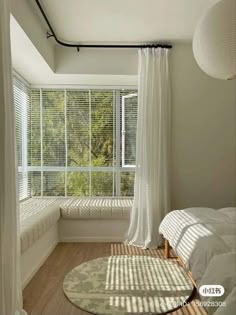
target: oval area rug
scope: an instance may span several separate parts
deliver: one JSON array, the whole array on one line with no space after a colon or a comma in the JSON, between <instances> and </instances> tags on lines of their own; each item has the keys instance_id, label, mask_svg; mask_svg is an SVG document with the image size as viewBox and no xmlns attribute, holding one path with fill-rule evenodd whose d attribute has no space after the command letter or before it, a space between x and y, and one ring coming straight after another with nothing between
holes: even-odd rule
<instances>
[{"instance_id":1,"label":"oval area rug","mask_svg":"<svg viewBox=\"0 0 236 315\"><path fill-rule=\"evenodd\" d=\"M161 314L169 312L179 307L189 299L193 292L194 288L192 283L184 269L176 263L168 260L164 260L147 256L123 256L113 256L100 258L86 262L76 267L66 275L63 285L64 292L68 299L75 305L84 310L97 315L113 315L136 314Z\"/></svg>"}]
</instances>

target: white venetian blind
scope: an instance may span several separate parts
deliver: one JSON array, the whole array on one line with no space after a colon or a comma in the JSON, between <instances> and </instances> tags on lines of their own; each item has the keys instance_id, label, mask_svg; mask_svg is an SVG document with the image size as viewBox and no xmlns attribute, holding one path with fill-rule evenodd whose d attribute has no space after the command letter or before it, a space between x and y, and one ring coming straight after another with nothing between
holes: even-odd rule
<instances>
[{"instance_id":1,"label":"white venetian blind","mask_svg":"<svg viewBox=\"0 0 236 315\"><path fill-rule=\"evenodd\" d=\"M137 122L138 106L138 102L137 91L133 90L121 90L120 93L120 137L121 141L120 150L120 165L121 169L120 180L120 195L125 196L133 196L134 192L135 167L136 163L136 134Z\"/></svg>"},{"instance_id":2,"label":"white venetian blind","mask_svg":"<svg viewBox=\"0 0 236 315\"><path fill-rule=\"evenodd\" d=\"M125 167L134 167L136 162L136 139L137 117L137 109L138 111L137 102L137 93L130 93L132 94L123 95L122 98L122 166Z\"/></svg>"},{"instance_id":3,"label":"white venetian blind","mask_svg":"<svg viewBox=\"0 0 236 315\"><path fill-rule=\"evenodd\" d=\"M66 185L67 195L72 196L90 196L90 122L90 95L88 90L66 90L66 138L67 170Z\"/></svg>"},{"instance_id":4,"label":"white venetian blind","mask_svg":"<svg viewBox=\"0 0 236 315\"><path fill-rule=\"evenodd\" d=\"M52 196L65 195L65 172L64 168L66 164L65 130L65 94L64 90L48 90L46 89L42 91L42 148L43 184L43 195L48 196Z\"/></svg>"},{"instance_id":5,"label":"white venetian blind","mask_svg":"<svg viewBox=\"0 0 236 315\"><path fill-rule=\"evenodd\" d=\"M42 161L41 157L42 149L42 141L41 143L42 130L41 99L41 94L39 89L31 89L31 101L30 122L29 139L30 147L29 164L31 171L30 170L31 178L31 190L33 196L40 196L41 194L42 171L41 165Z\"/></svg>"},{"instance_id":6,"label":"white venetian blind","mask_svg":"<svg viewBox=\"0 0 236 315\"><path fill-rule=\"evenodd\" d=\"M132 196L133 192L135 156L131 156L132 167L122 168L122 143L121 139L122 121L122 103L123 97L132 95L137 91L102 89L81 90L69 89L64 90L36 89L32 91L31 122L31 160L32 192L36 195L57 196L55 195L82 196ZM126 108L135 112L125 115L130 119L126 125L127 130L131 137L127 140L126 155L135 154L135 132L133 127L136 123L137 111L137 95L132 100L133 105Z\"/></svg>"},{"instance_id":7,"label":"white venetian blind","mask_svg":"<svg viewBox=\"0 0 236 315\"><path fill-rule=\"evenodd\" d=\"M113 97L114 93L112 90L90 90L91 100L91 164L92 168L91 179L91 195L98 196L111 196L115 195L115 153L116 131L116 116L115 101Z\"/></svg>"},{"instance_id":8,"label":"white venetian blind","mask_svg":"<svg viewBox=\"0 0 236 315\"><path fill-rule=\"evenodd\" d=\"M30 178L28 170L28 156L29 150L28 141L28 137L30 122L29 112L30 110L30 97L31 93L29 88L26 83L19 79L18 77L14 76L13 79L13 84L14 102L15 108L16 130L16 146L17 152L18 174L18 186L19 200L22 200L30 196Z\"/></svg>"}]
</instances>

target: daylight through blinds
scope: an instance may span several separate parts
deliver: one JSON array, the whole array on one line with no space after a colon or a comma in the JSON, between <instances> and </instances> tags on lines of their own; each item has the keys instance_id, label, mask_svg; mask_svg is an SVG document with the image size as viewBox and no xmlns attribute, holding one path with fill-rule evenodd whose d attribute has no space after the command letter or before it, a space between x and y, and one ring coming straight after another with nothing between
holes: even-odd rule
<instances>
[{"instance_id":1,"label":"daylight through blinds","mask_svg":"<svg viewBox=\"0 0 236 315\"><path fill-rule=\"evenodd\" d=\"M136 142L137 104L137 91L132 90L90 89L92 90L32 89L31 94L30 119L30 126L28 134L29 150L28 159L29 171L31 182L31 193L35 196L132 196L134 183Z\"/></svg>"},{"instance_id":2,"label":"daylight through blinds","mask_svg":"<svg viewBox=\"0 0 236 315\"><path fill-rule=\"evenodd\" d=\"M29 154L28 137L30 132L29 128L30 124L30 118L29 114L30 108L30 90L26 84L15 76L13 79L13 89L15 110L16 140L17 157L18 169L18 188L19 200L23 200L30 196L30 177L28 171L28 152Z\"/></svg>"}]
</instances>

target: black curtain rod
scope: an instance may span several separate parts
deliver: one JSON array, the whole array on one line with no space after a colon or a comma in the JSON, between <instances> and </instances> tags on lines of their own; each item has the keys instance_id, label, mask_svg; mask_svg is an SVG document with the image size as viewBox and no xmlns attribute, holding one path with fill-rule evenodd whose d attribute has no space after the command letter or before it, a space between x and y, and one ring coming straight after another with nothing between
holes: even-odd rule
<instances>
[{"instance_id":1,"label":"black curtain rod","mask_svg":"<svg viewBox=\"0 0 236 315\"><path fill-rule=\"evenodd\" d=\"M68 47L77 48L78 52L81 48L134 48L162 48L171 49L173 45L167 44L155 44L151 43L147 44L127 45L129 44L124 45L120 45L114 44L115 45L110 45L100 44L102 45L96 44L78 44L80 43L75 44L67 43L63 41L60 40L57 36L46 14L41 5L39 0L35 0L36 3L42 15L48 26L50 31L48 32L47 33L47 38L54 37L57 43L61 45L61 46Z\"/></svg>"}]
</instances>

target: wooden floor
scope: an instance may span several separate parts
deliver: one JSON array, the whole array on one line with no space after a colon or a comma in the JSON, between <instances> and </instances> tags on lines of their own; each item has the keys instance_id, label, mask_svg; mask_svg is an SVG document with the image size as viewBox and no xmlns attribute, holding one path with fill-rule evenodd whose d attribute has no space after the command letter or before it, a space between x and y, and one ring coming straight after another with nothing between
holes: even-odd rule
<instances>
[{"instance_id":1,"label":"wooden floor","mask_svg":"<svg viewBox=\"0 0 236 315\"><path fill-rule=\"evenodd\" d=\"M66 274L74 267L86 261L100 257L112 255L131 255L135 254L142 255L148 255L165 259L164 258L164 249L154 250L145 250L129 247L122 244L96 243L60 243L55 249L44 264L36 274L24 290L23 294L24 298L24 308L28 313L28 315L82 315L89 314L70 303L64 295L62 287L63 280ZM175 315L205 315L207 314L203 308L196 306L195 302L196 297L190 304L170 314Z\"/></svg>"}]
</instances>

